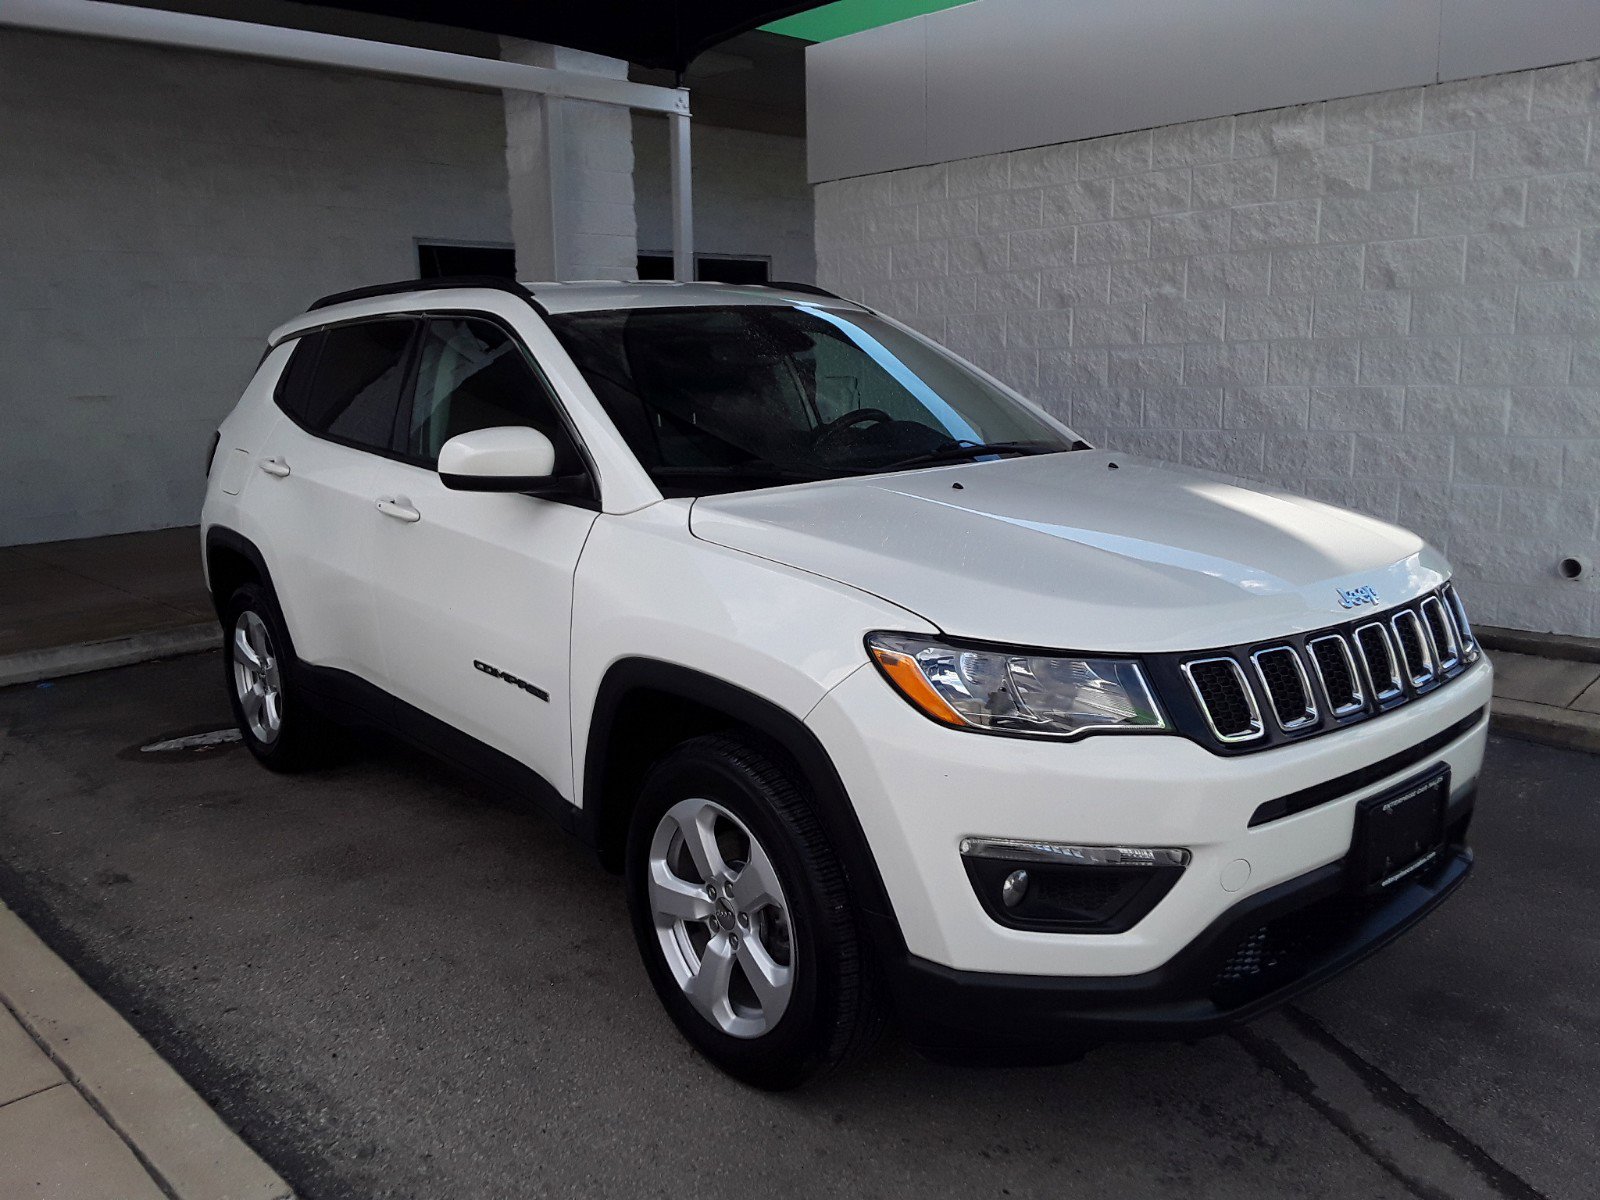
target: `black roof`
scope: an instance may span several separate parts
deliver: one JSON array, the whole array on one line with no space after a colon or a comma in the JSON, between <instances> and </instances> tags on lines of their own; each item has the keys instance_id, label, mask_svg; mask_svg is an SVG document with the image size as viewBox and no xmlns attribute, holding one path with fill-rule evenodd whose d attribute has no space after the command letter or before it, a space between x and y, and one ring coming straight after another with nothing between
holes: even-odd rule
<instances>
[{"instance_id":1,"label":"black roof","mask_svg":"<svg viewBox=\"0 0 1600 1200\"><path fill-rule=\"evenodd\" d=\"M323 296L308 306L308 312L351 301L419 291L461 288L488 288L507 292L531 303L536 303L530 291L520 282L497 276L449 276L424 279L414 279L368 285Z\"/></svg>"},{"instance_id":2,"label":"black roof","mask_svg":"<svg viewBox=\"0 0 1600 1200\"><path fill-rule=\"evenodd\" d=\"M306 310L310 312L350 301L421 291L463 288L486 288L506 292L528 303L543 315L549 314L530 289L520 282L497 276L448 276L425 279L412 279L367 285L323 296L312 302ZM813 284L774 281L763 285L736 285L742 288L757 287L842 299L837 294Z\"/></svg>"},{"instance_id":3,"label":"black roof","mask_svg":"<svg viewBox=\"0 0 1600 1200\"><path fill-rule=\"evenodd\" d=\"M346 9L546 42L616 57L645 66L682 71L695 56L714 45L771 21L822 6L825 0L503 0L311 0L320 6Z\"/></svg>"}]
</instances>

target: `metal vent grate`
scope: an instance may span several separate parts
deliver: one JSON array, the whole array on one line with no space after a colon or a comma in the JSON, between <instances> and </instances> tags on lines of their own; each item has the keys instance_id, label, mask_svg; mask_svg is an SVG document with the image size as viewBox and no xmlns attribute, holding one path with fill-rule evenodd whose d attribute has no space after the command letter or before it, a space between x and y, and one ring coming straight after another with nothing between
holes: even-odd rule
<instances>
[{"instance_id":1,"label":"metal vent grate","mask_svg":"<svg viewBox=\"0 0 1600 1200\"><path fill-rule=\"evenodd\" d=\"M1220 1007L1229 1008L1244 1004L1299 977L1322 956L1349 936L1350 931L1370 914L1375 904L1368 900L1334 896L1274 918L1243 935L1220 966L1212 984L1211 997Z\"/></svg>"},{"instance_id":2,"label":"metal vent grate","mask_svg":"<svg viewBox=\"0 0 1600 1200\"><path fill-rule=\"evenodd\" d=\"M1197 660L1184 664L1183 670L1215 736L1223 742L1236 742L1254 739L1264 732L1258 707L1239 664L1232 658L1223 657Z\"/></svg>"},{"instance_id":3,"label":"metal vent grate","mask_svg":"<svg viewBox=\"0 0 1600 1200\"><path fill-rule=\"evenodd\" d=\"M1354 659L1349 645L1343 636L1335 634L1311 640L1308 645L1313 665L1332 714L1338 718L1363 710L1365 698Z\"/></svg>"},{"instance_id":4,"label":"metal vent grate","mask_svg":"<svg viewBox=\"0 0 1600 1200\"><path fill-rule=\"evenodd\" d=\"M1275 964L1277 956L1274 947L1270 945L1268 927L1264 925L1254 930L1243 938L1223 964L1216 978L1216 984L1225 986L1237 984L1254 978Z\"/></svg>"},{"instance_id":5,"label":"metal vent grate","mask_svg":"<svg viewBox=\"0 0 1600 1200\"><path fill-rule=\"evenodd\" d=\"M1287 731L1303 728L1316 722L1317 710L1312 698L1309 681L1299 657L1292 648L1285 646L1259 651L1251 656L1279 726Z\"/></svg>"}]
</instances>

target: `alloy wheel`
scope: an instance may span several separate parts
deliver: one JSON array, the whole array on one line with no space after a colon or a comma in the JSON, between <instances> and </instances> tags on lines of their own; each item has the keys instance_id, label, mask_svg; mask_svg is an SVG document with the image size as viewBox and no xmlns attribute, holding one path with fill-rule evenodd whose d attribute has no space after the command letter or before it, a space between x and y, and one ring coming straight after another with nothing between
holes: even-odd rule
<instances>
[{"instance_id":1,"label":"alloy wheel","mask_svg":"<svg viewBox=\"0 0 1600 1200\"><path fill-rule=\"evenodd\" d=\"M232 663L235 693L250 733L262 744L270 744L276 740L282 728L283 696L279 662L266 624L255 611L247 609L238 618L233 632Z\"/></svg>"},{"instance_id":2,"label":"alloy wheel","mask_svg":"<svg viewBox=\"0 0 1600 1200\"><path fill-rule=\"evenodd\" d=\"M796 966L789 905L771 859L746 825L723 806L703 797L679 800L662 816L653 835L648 858L648 895L657 937L671 973L695 1009L716 1028L735 1038L758 1038L772 1029L782 1017L793 991Z\"/></svg>"}]
</instances>

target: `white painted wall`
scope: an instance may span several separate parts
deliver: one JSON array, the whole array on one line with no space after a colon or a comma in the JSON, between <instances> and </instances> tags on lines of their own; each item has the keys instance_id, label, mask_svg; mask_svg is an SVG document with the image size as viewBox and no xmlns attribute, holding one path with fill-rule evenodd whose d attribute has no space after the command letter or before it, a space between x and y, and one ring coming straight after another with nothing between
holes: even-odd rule
<instances>
[{"instance_id":1,"label":"white painted wall","mask_svg":"<svg viewBox=\"0 0 1600 1200\"><path fill-rule=\"evenodd\" d=\"M800 138L695 123L692 135L696 251L700 253L771 256L773 279L813 283L816 271L812 194L806 176L806 142ZM639 248L646 251L667 251L671 248L668 137L665 118L634 113L633 136Z\"/></svg>"},{"instance_id":2,"label":"white painted wall","mask_svg":"<svg viewBox=\"0 0 1600 1200\"><path fill-rule=\"evenodd\" d=\"M187 524L198 519L204 454L213 429L249 378L271 328L324 292L416 274L416 239L508 242L505 129L499 95L187 52L0 30L0 406L0 545Z\"/></svg>"},{"instance_id":3,"label":"white painted wall","mask_svg":"<svg viewBox=\"0 0 1600 1200\"><path fill-rule=\"evenodd\" d=\"M910 321L1039 399L1095 442L1285 487L1413 526L1451 555L1479 622L1600 636L1597 583L1560 580L1554 564L1565 553L1600 559L1600 59L1583 63L1233 116L826 182L815 190L819 282Z\"/></svg>"}]
</instances>

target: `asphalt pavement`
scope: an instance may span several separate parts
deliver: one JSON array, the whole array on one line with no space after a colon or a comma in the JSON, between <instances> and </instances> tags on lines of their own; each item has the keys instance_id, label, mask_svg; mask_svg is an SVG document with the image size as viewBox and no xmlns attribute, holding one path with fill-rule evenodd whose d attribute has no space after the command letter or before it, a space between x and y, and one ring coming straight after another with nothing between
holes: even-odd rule
<instances>
[{"instance_id":1,"label":"asphalt pavement","mask_svg":"<svg viewBox=\"0 0 1600 1200\"><path fill-rule=\"evenodd\" d=\"M628 931L620 884L553 824L406 750L368 743L322 774L271 776L235 745L147 754L142 745L229 724L218 658L209 654L0 691L0 896L93 984L304 1197L751 1196L1350 1197L1593 1197L1600 1172L1600 871L1600 758L1495 738L1473 830L1480 868L1459 895L1407 938L1280 1016L1194 1045L1105 1046L1073 1066L1005 1071L937 1066L890 1037L864 1064L784 1096L749 1091L707 1066L680 1040L651 993Z\"/></svg>"}]
</instances>

